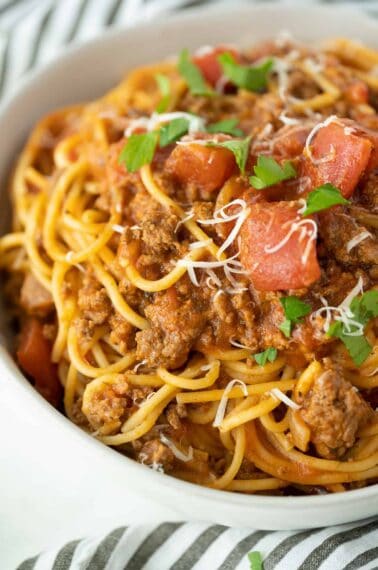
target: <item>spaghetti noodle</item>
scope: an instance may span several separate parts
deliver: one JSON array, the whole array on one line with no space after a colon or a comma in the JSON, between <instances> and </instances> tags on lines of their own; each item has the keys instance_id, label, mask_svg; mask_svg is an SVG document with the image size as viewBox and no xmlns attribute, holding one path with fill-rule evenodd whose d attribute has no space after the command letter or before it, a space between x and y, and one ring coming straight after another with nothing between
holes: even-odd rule
<instances>
[{"instance_id":1,"label":"spaghetti noodle","mask_svg":"<svg viewBox=\"0 0 378 570\"><path fill-rule=\"evenodd\" d=\"M378 115L377 52L345 39L334 39L318 50L288 40L263 43L244 53L224 46L199 51L191 57L185 49L177 60L133 70L119 86L99 100L52 113L36 126L19 158L11 182L14 230L0 239L0 266L7 274L5 292L12 301L20 327L17 356L20 366L39 391L74 422L108 445L154 469L213 488L245 493L301 494L339 492L378 481L378 346L377 339Z\"/></svg>"}]
</instances>

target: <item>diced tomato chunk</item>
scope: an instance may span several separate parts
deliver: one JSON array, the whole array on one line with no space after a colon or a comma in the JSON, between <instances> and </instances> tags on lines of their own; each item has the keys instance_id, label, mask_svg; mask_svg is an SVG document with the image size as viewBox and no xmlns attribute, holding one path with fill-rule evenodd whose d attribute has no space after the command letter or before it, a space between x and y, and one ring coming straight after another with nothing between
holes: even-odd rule
<instances>
[{"instance_id":1,"label":"diced tomato chunk","mask_svg":"<svg viewBox=\"0 0 378 570\"><path fill-rule=\"evenodd\" d=\"M294 159L302 153L308 136L311 130L310 127L302 125L295 125L293 126L288 126L284 127L277 132L276 136L272 138L272 148L274 157L278 159Z\"/></svg>"},{"instance_id":2,"label":"diced tomato chunk","mask_svg":"<svg viewBox=\"0 0 378 570\"><path fill-rule=\"evenodd\" d=\"M224 147L213 147L196 144L194 140L192 144L184 145L177 145L166 162L166 169L170 173L183 184L187 184L192 183L201 190L205 192L212 192L219 189L232 174L237 171L236 163L232 152Z\"/></svg>"},{"instance_id":3,"label":"diced tomato chunk","mask_svg":"<svg viewBox=\"0 0 378 570\"><path fill-rule=\"evenodd\" d=\"M320 277L320 268L317 260L316 245L316 240L312 240L310 236L314 229L309 219L302 220L298 219L298 206L285 202L260 203L250 204L250 214L241 229L241 244L240 251L241 261L247 272L252 283L257 290L274 291L278 290L297 289L308 286ZM292 226L296 222L301 222L300 227ZM308 234L302 235L306 229Z\"/></svg>"},{"instance_id":4,"label":"diced tomato chunk","mask_svg":"<svg viewBox=\"0 0 378 570\"><path fill-rule=\"evenodd\" d=\"M364 104L368 103L369 95L369 89L367 85L364 81L357 79L352 82L348 85L344 91L344 96L350 103L355 104Z\"/></svg>"},{"instance_id":5,"label":"diced tomato chunk","mask_svg":"<svg viewBox=\"0 0 378 570\"><path fill-rule=\"evenodd\" d=\"M17 353L17 359L20 366L25 373L33 379L36 388L54 407L58 407L61 402L63 390L58 377L56 365L51 362L51 347L49 342L43 334L43 325L37 318L30 318L25 323L21 332L19 345Z\"/></svg>"},{"instance_id":6,"label":"diced tomato chunk","mask_svg":"<svg viewBox=\"0 0 378 570\"><path fill-rule=\"evenodd\" d=\"M314 137L310 147L313 159L306 155L302 170L303 175L310 177L313 187L326 183L331 183L340 189L344 197L349 198L352 194L357 184L367 168L372 153L373 145L367 136L358 132L354 134L353 127L348 124L344 125L334 122L320 129Z\"/></svg>"},{"instance_id":7,"label":"diced tomato chunk","mask_svg":"<svg viewBox=\"0 0 378 570\"><path fill-rule=\"evenodd\" d=\"M222 67L218 60L218 56L223 53L227 52L232 54L237 62L241 58L235 49L225 46L217 46L201 54L194 55L193 60L195 64L199 67L206 81L215 87L222 75Z\"/></svg>"},{"instance_id":8,"label":"diced tomato chunk","mask_svg":"<svg viewBox=\"0 0 378 570\"><path fill-rule=\"evenodd\" d=\"M116 186L115 187L122 185L126 175L126 170L125 165L119 162L119 158L120 154L126 143L126 139L122 139L117 142L110 145L107 158L106 167L107 176L110 187Z\"/></svg>"}]
</instances>

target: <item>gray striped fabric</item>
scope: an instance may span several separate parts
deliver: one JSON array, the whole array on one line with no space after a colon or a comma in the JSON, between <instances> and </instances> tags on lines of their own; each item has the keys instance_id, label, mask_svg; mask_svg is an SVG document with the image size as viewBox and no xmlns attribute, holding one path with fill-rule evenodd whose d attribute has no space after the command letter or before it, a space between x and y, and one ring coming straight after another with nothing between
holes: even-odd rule
<instances>
[{"instance_id":1,"label":"gray striped fabric","mask_svg":"<svg viewBox=\"0 0 378 570\"><path fill-rule=\"evenodd\" d=\"M264 570L337 570L378 569L378 522L374 520L324 529L296 532L271 532L226 527L201 523L169 523L113 529L107 535L70 542L53 551L49 551L23 562L18 570L137 570L141 569L150 570L218 570L249 569L247 553L252 550L259 550L264 558ZM130 26L174 11L204 3L196 0L0 0L0 97L7 93L27 71L52 59L69 43L83 41L100 34L103 29L110 26ZM359 0L357 4L378 18L378 1Z\"/></svg>"},{"instance_id":2,"label":"gray striped fabric","mask_svg":"<svg viewBox=\"0 0 378 570\"><path fill-rule=\"evenodd\" d=\"M249 570L248 553L252 550L259 550L264 560L264 570L350 570L378 568L378 520L373 520L330 528L300 532L268 532L199 523L169 523L119 528L104 536L71 542L53 551L49 551L22 563L18 570L167 570Z\"/></svg>"}]
</instances>

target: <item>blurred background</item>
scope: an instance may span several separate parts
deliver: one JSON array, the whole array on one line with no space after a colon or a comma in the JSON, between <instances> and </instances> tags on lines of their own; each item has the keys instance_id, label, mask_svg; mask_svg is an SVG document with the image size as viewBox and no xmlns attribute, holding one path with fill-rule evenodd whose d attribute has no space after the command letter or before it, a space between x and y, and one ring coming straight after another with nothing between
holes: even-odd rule
<instances>
[{"instance_id":1,"label":"blurred background","mask_svg":"<svg viewBox=\"0 0 378 570\"><path fill-rule=\"evenodd\" d=\"M146 21L161 17L178 10L185 10L204 4L215 4L218 0L0 0L0 98L12 88L24 73L37 66L50 60L70 43L81 42L99 35L106 29L111 27L130 26L142 21ZM373 16L378 18L378 0L358 0L346 2L336 0L245 0L251 4L265 4L269 1L273 3L306 5L316 3L338 5L357 5ZM219 0L223 3L235 4L238 0Z\"/></svg>"}]
</instances>

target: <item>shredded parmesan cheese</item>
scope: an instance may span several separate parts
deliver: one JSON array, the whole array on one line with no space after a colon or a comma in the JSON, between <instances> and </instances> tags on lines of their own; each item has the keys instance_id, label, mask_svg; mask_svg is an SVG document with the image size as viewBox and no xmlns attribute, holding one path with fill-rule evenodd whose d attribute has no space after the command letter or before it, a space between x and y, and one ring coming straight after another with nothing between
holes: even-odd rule
<instances>
[{"instance_id":1,"label":"shredded parmesan cheese","mask_svg":"<svg viewBox=\"0 0 378 570\"><path fill-rule=\"evenodd\" d=\"M346 249L348 253L361 242L370 237L372 237L372 235L369 231L365 230L366 231L363 231L347 242L346 247Z\"/></svg>"},{"instance_id":2,"label":"shredded parmesan cheese","mask_svg":"<svg viewBox=\"0 0 378 570\"><path fill-rule=\"evenodd\" d=\"M213 270L208 268L207 270L206 268L206 272L208 276L205 282L207 286L211 289L215 289L216 287L220 288L222 284L221 281Z\"/></svg>"},{"instance_id":3,"label":"shredded parmesan cheese","mask_svg":"<svg viewBox=\"0 0 378 570\"><path fill-rule=\"evenodd\" d=\"M114 224L112 227L113 231L120 234L123 234L124 230L124 227L118 224Z\"/></svg>"},{"instance_id":4,"label":"shredded parmesan cheese","mask_svg":"<svg viewBox=\"0 0 378 570\"><path fill-rule=\"evenodd\" d=\"M213 298L213 301L217 301L216 300L221 294L225 294L224 290L223 289L219 289L215 294Z\"/></svg>"},{"instance_id":5,"label":"shredded parmesan cheese","mask_svg":"<svg viewBox=\"0 0 378 570\"><path fill-rule=\"evenodd\" d=\"M125 132L125 137L130 136L136 129L143 128L147 131L153 131L162 124L166 123L178 118L184 118L189 122L188 129L188 133L194 133L200 131L205 131L205 121L200 117L190 113L180 112L176 112L159 114L154 112L150 117L141 117L131 120Z\"/></svg>"},{"instance_id":6,"label":"shredded parmesan cheese","mask_svg":"<svg viewBox=\"0 0 378 570\"><path fill-rule=\"evenodd\" d=\"M240 269L240 263L235 258L239 255L239 251L238 253L231 257L222 261L195 261L188 258L179 259L177 262L177 266L186 268L189 276L191 280L194 285L199 286L198 280L196 276L195 269L206 269L223 268L226 274L226 269L232 273L240 273L245 271Z\"/></svg>"},{"instance_id":7,"label":"shredded parmesan cheese","mask_svg":"<svg viewBox=\"0 0 378 570\"><path fill-rule=\"evenodd\" d=\"M146 464L146 459L147 461L148 457L146 453L140 453L138 458L140 463L145 466L149 467L151 469L160 473L164 473L164 469L162 464L160 463L154 462L151 464Z\"/></svg>"},{"instance_id":8,"label":"shredded parmesan cheese","mask_svg":"<svg viewBox=\"0 0 378 570\"><path fill-rule=\"evenodd\" d=\"M212 243L212 241L213 240L210 239L206 240L196 241L189 244L189 248L190 250L199 249L203 247L205 247Z\"/></svg>"},{"instance_id":9,"label":"shredded parmesan cheese","mask_svg":"<svg viewBox=\"0 0 378 570\"><path fill-rule=\"evenodd\" d=\"M185 222L190 220L194 218L194 213L192 209L187 212L187 213L177 224L174 231L176 233L181 225L183 225Z\"/></svg>"},{"instance_id":10,"label":"shredded parmesan cheese","mask_svg":"<svg viewBox=\"0 0 378 570\"><path fill-rule=\"evenodd\" d=\"M273 397L277 399L286 404L286 405L294 410L299 410L300 406L295 402L283 393L279 388L274 388L269 391L269 392Z\"/></svg>"},{"instance_id":11,"label":"shredded parmesan cheese","mask_svg":"<svg viewBox=\"0 0 378 570\"><path fill-rule=\"evenodd\" d=\"M228 78L223 75L221 75L219 79L217 81L215 85L215 91L221 95L225 93L225 89L227 85L229 82Z\"/></svg>"},{"instance_id":12,"label":"shredded parmesan cheese","mask_svg":"<svg viewBox=\"0 0 378 570\"><path fill-rule=\"evenodd\" d=\"M188 453L186 454L175 445L175 443L168 438L162 433L160 435L160 439L162 443L168 447L173 453L175 457L181 461L186 462L191 461L193 458L193 448L190 446L188 450Z\"/></svg>"},{"instance_id":13,"label":"shredded parmesan cheese","mask_svg":"<svg viewBox=\"0 0 378 570\"><path fill-rule=\"evenodd\" d=\"M238 384L241 386L244 396L248 397L247 387L245 383L238 379L232 379L227 385L224 391L217 410L216 415L213 422L213 427L219 427L222 422L224 418L228 401L228 395L234 386Z\"/></svg>"},{"instance_id":14,"label":"shredded parmesan cheese","mask_svg":"<svg viewBox=\"0 0 378 570\"><path fill-rule=\"evenodd\" d=\"M330 161L334 158L335 152L333 145L330 146L330 150L331 152L327 155L321 158L317 159L312 155L311 146L313 140L318 131L325 127L334 122L338 122L338 119L336 115L331 115L324 121L315 125L309 134L306 140L305 147L305 152L310 159L314 164L319 164Z\"/></svg>"},{"instance_id":15,"label":"shredded parmesan cheese","mask_svg":"<svg viewBox=\"0 0 378 570\"><path fill-rule=\"evenodd\" d=\"M140 362L136 364L132 370L133 373L137 373L137 372L140 367L145 365L146 363L147 365L147 360L145 359Z\"/></svg>"},{"instance_id":16,"label":"shredded parmesan cheese","mask_svg":"<svg viewBox=\"0 0 378 570\"><path fill-rule=\"evenodd\" d=\"M230 343L231 345L235 347L243 349L252 350L251 348L236 341L232 339L231 338Z\"/></svg>"},{"instance_id":17,"label":"shredded parmesan cheese","mask_svg":"<svg viewBox=\"0 0 378 570\"><path fill-rule=\"evenodd\" d=\"M249 214L249 209L245 201L241 199L235 199L214 212L214 216L213 219L205 220L198 220L198 223L205 225L211 225L228 222L235 221L234 226L227 238L219 249L217 256L218 260L221 255L234 241L238 235L242 226ZM240 210L236 213L230 215L226 213L226 210L233 206L240 206Z\"/></svg>"},{"instance_id":18,"label":"shredded parmesan cheese","mask_svg":"<svg viewBox=\"0 0 378 570\"><path fill-rule=\"evenodd\" d=\"M311 315L310 319L313 323L317 316L321 316L324 312L326 316L323 326L323 330L327 332L330 326L332 315L334 315L334 319L342 323L343 325L343 334L350 336L362 336L364 332L364 325L353 319L353 314L350 309L350 305L354 298L363 292L363 281L360 276L357 283L355 286L345 298L338 307L329 306L327 300L323 297L320 298L324 306L318 309ZM355 331L351 331L352 327L354 327Z\"/></svg>"},{"instance_id":19,"label":"shredded parmesan cheese","mask_svg":"<svg viewBox=\"0 0 378 570\"><path fill-rule=\"evenodd\" d=\"M283 111L278 117L279 120L285 125L291 126L294 125L300 124L301 121L300 120L293 117L288 117L286 113L287 113L287 111Z\"/></svg>"},{"instance_id":20,"label":"shredded parmesan cheese","mask_svg":"<svg viewBox=\"0 0 378 570\"><path fill-rule=\"evenodd\" d=\"M311 245L313 241L317 239L317 225L315 221L310 219L305 219L298 221L294 221L291 225L289 230L285 236L276 244L272 246L265 246L264 251L269 254L274 253L278 251L288 242L290 238L294 233L298 231L300 232L299 239L300 242L307 238L308 240L301 258L302 265L306 263L311 250Z\"/></svg>"}]
</instances>

